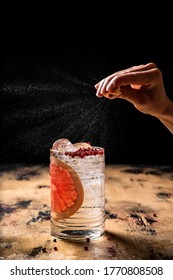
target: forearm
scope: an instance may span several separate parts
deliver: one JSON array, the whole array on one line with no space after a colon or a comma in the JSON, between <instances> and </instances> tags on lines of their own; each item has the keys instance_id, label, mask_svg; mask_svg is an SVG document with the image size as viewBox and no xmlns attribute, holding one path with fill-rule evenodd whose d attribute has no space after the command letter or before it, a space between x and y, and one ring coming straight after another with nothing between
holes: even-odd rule
<instances>
[{"instance_id":1,"label":"forearm","mask_svg":"<svg viewBox=\"0 0 173 280\"><path fill-rule=\"evenodd\" d=\"M162 114L161 114L157 116L156 116L168 129L173 135L173 102L169 100L169 101L165 109Z\"/></svg>"}]
</instances>

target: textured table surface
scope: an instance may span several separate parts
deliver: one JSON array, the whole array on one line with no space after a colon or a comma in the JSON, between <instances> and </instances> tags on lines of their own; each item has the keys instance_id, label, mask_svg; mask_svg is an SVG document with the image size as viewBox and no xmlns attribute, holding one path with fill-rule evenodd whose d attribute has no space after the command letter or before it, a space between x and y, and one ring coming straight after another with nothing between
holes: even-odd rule
<instances>
[{"instance_id":1,"label":"textured table surface","mask_svg":"<svg viewBox=\"0 0 173 280\"><path fill-rule=\"evenodd\" d=\"M91 260L117 259L121 260L130 259L173 259L173 167L169 166L161 166L107 165L106 170L105 193L106 197L105 214L106 212L105 231L105 235L95 240L88 240L78 243L69 242L56 239L50 235L50 191L48 170L48 166L42 165L13 164L13 165L0 165L0 224L1 228L0 235L0 259L42 259L65 260L69 259L78 260L82 260L86 259Z\"/></svg>"}]
</instances>

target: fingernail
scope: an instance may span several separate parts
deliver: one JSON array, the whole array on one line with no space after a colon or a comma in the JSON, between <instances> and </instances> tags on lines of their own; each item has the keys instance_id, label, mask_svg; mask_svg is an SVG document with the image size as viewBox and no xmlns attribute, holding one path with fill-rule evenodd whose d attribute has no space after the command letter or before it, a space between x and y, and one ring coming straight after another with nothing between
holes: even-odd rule
<instances>
[{"instance_id":1,"label":"fingernail","mask_svg":"<svg viewBox=\"0 0 173 280\"><path fill-rule=\"evenodd\" d=\"M101 97L103 97L103 95L99 93L96 93L96 96L100 98Z\"/></svg>"}]
</instances>

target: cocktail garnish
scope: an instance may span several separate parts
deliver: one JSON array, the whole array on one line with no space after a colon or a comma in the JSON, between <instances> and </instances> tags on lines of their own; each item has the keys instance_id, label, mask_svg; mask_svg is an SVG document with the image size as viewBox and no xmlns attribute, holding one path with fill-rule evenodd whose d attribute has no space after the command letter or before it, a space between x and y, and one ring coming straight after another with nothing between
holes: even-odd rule
<instances>
[{"instance_id":1,"label":"cocktail garnish","mask_svg":"<svg viewBox=\"0 0 173 280\"><path fill-rule=\"evenodd\" d=\"M81 206L83 202L84 196L84 192L82 184L79 177L73 168L64 162L56 158L53 158L50 164L50 169L51 191L51 208L54 213L53 214L53 218L56 220L64 219L69 217L76 213L77 211Z\"/></svg>"}]
</instances>

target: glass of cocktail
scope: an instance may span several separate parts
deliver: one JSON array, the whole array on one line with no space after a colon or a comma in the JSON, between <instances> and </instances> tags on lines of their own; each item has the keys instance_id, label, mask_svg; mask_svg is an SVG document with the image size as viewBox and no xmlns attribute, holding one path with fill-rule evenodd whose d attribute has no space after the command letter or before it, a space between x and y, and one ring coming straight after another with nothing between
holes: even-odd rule
<instances>
[{"instance_id":1,"label":"glass of cocktail","mask_svg":"<svg viewBox=\"0 0 173 280\"><path fill-rule=\"evenodd\" d=\"M104 148L101 147L91 146L90 143L82 142L73 144L67 139L62 138L56 141L55 142L50 150L50 176L51 198L51 234L56 237L62 239L74 241L81 241L98 238L104 234L105 212L105 153Z\"/></svg>"}]
</instances>

